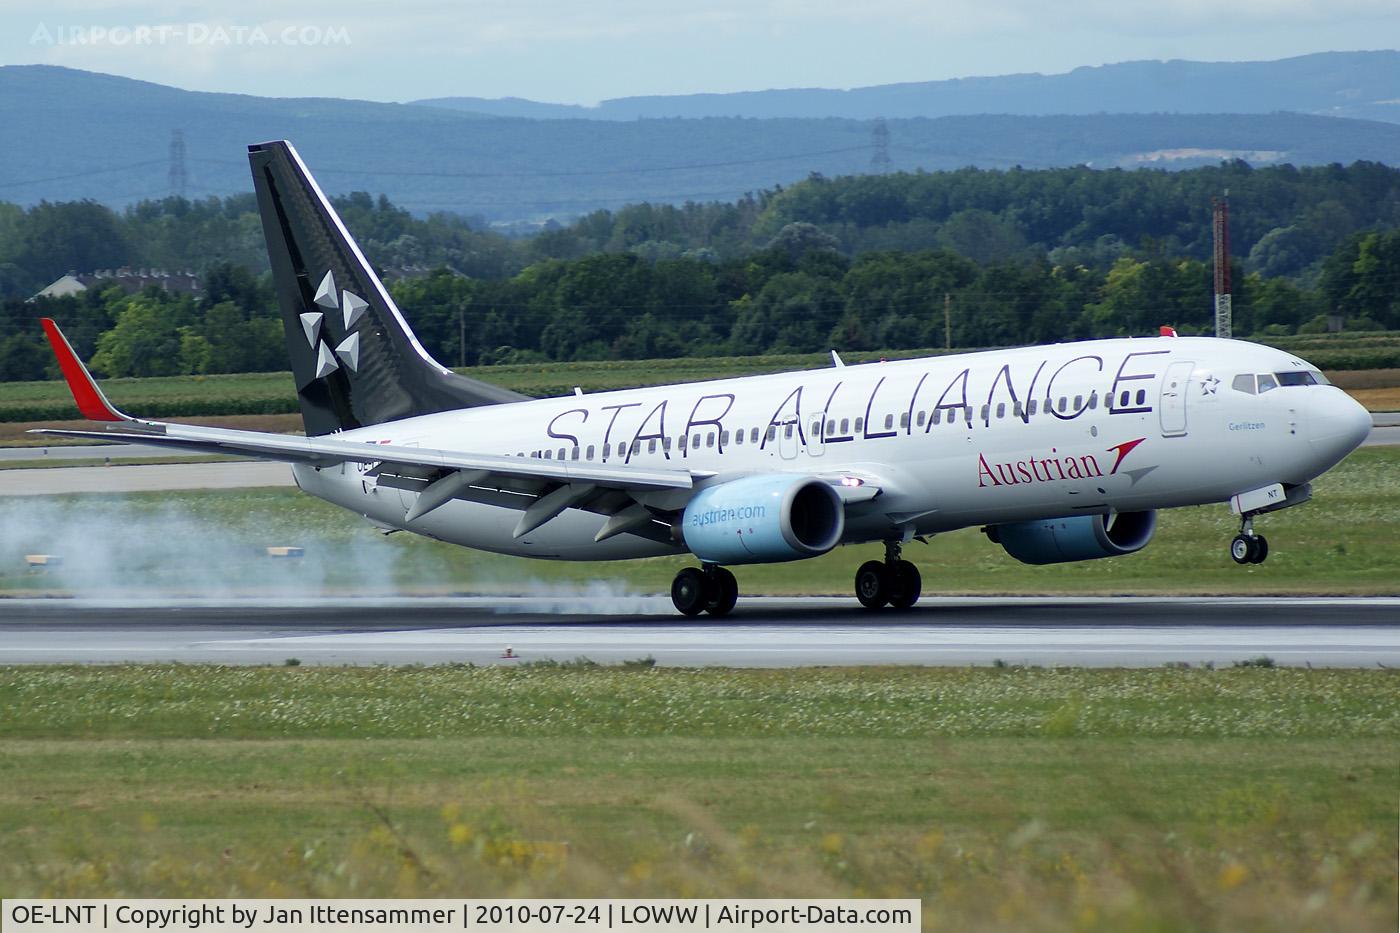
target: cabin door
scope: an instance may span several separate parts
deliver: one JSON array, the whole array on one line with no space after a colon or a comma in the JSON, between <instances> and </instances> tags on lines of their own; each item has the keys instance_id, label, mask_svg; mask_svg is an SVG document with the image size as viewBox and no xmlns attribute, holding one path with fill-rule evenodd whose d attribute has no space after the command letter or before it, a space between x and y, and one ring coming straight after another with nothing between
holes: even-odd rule
<instances>
[{"instance_id":1,"label":"cabin door","mask_svg":"<svg viewBox=\"0 0 1400 933\"><path fill-rule=\"evenodd\" d=\"M1169 365L1163 377L1159 406L1159 413L1162 433L1164 437L1179 436L1187 434L1187 402L1190 377L1195 367L1193 361L1178 361Z\"/></svg>"}]
</instances>

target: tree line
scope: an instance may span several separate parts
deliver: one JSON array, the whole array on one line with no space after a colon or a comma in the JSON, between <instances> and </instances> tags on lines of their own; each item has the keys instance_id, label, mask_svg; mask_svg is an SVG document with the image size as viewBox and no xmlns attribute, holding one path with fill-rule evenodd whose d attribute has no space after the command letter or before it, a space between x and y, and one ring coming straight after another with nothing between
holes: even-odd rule
<instances>
[{"instance_id":1,"label":"tree line","mask_svg":"<svg viewBox=\"0 0 1400 933\"><path fill-rule=\"evenodd\" d=\"M980 263L946 250L872 252L849 258L817 227L798 223L783 228L770 247L731 261L685 258L650 261L633 253L601 253L572 260L542 260L503 280L469 278L444 269L394 282L390 289L429 351L449 366L556 360L617 359L939 347L967 348L1153 333L1164 323L1184 334L1212 332L1212 269L1202 260L1121 257L1106 269L1051 264L1045 257ZM131 296L114 287L67 298L4 302L0 317L0 380L52 377L53 365L33 318L41 314L58 318L94 371L111 377L280 370L286 367L283 333L268 275L255 276L243 267L224 264L209 269L201 302L153 288ZM1400 329L1400 231L1358 233L1348 238L1323 262L1315 286L1236 267L1234 307L1236 335L1274 336L1325 331L1330 313L1344 312L1350 330Z\"/></svg>"},{"instance_id":2,"label":"tree line","mask_svg":"<svg viewBox=\"0 0 1400 933\"><path fill-rule=\"evenodd\" d=\"M1400 173L1380 164L1258 168L1231 163L1192 171L1009 170L819 178L726 203L628 206L512 238L450 213L421 217L363 192L336 199L337 208L373 263L399 276L390 286L424 342L441 361L455 365L537 360L610 359L848 349L985 346L1148 333L1167 323L1188 334L1212 328L1209 199L1228 190L1233 212L1236 334L1273 336L1324 329L1329 314L1343 314L1352 329L1400 328ZM251 195L222 199L149 201L117 213L94 202L45 203L26 210L0 203L0 380L37 379L53 372L33 319L42 314L57 317L96 371L108 376L251 371L286 367L259 219ZM24 300L63 272L120 266L201 269L205 292L198 301L151 289L135 296L110 287L63 299Z\"/></svg>"}]
</instances>

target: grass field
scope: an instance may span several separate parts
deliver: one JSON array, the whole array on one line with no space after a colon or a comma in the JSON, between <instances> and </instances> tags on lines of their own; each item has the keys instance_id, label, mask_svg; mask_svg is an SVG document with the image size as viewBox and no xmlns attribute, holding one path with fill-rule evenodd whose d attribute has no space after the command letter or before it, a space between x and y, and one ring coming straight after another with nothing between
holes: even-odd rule
<instances>
[{"instance_id":1,"label":"grass field","mask_svg":"<svg viewBox=\"0 0 1400 933\"><path fill-rule=\"evenodd\" d=\"M829 366L828 354L796 354L765 356L522 364L467 368L457 371L534 397L567 395L577 386L591 392ZM298 411L289 373L262 373L206 376L102 380L103 388L116 406L145 417L199 419L205 422L216 417L282 417ZM37 426L50 426L78 415L63 381L40 382L0 383L0 443L8 443L16 431L5 432L3 426L32 422ZM1374 412L1400 408L1400 369L1328 371L1334 382L1351 391ZM854 363L883 358L896 359L947 352L928 349L845 354L846 362ZM295 430L301 425L293 418L283 430Z\"/></svg>"},{"instance_id":2,"label":"grass field","mask_svg":"<svg viewBox=\"0 0 1400 933\"><path fill-rule=\"evenodd\" d=\"M667 592L675 571L693 561L682 557L611 563L560 563L490 555L407 535L382 536L356 516L289 488L227 492L176 492L111 496L26 497L0 501L0 593L120 593L207 595L418 592L431 593L554 593L581 598ZM1392 531L1400 506L1400 448L1362 448L1316 482L1313 502L1261 518L1256 527L1270 538L1271 554L1265 565L1239 567L1225 551L1239 524L1224 504L1161 512L1157 535L1145 550L1127 557L1039 567L1019 564L973 528L936 537L927 545L911 542L904 554L920 566L928 601L942 594L1400 594L1400 540ZM880 555L879 545L844 547L814 560L735 568L742 594L848 594L857 564ZM65 557L65 567L41 577L25 572L23 555L51 552ZM264 546L291 544L307 548L303 562L272 564L261 554Z\"/></svg>"},{"instance_id":3,"label":"grass field","mask_svg":"<svg viewBox=\"0 0 1400 933\"><path fill-rule=\"evenodd\" d=\"M0 769L0 896L920 896L926 929L1109 930L1394 929L1400 674L1270 669L1115 671L1012 669L896 669L733 671L600 668L244 669L193 667L0 669Z\"/></svg>"}]
</instances>

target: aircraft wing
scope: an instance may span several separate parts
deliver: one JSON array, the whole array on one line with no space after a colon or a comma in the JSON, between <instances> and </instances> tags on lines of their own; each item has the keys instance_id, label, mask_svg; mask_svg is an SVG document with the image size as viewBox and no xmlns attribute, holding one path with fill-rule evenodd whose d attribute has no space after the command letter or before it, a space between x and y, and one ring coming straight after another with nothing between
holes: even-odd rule
<instances>
[{"instance_id":1,"label":"aircraft wing","mask_svg":"<svg viewBox=\"0 0 1400 933\"><path fill-rule=\"evenodd\" d=\"M456 498L521 510L514 536L523 536L571 507L593 512L608 518L595 540L629 532L673 544L671 524L663 518L683 509L696 483L716 476L710 471L607 465L593 462L516 457L347 440L331 436L306 437L149 421L128 416L110 403L53 320L43 318L43 326L81 413L89 420L113 424L108 430L37 429L31 433L134 443L286 462L325 469L348 463L364 465L360 472L381 485L417 493L414 504L405 511L404 524L408 524ZM846 508L867 502L880 494L883 484L878 477L843 474L820 477L836 488Z\"/></svg>"},{"instance_id":2,"label":"aircraft wing","mask_svg":"<svg viewBox=\"0 0 1400 933\"><path fill-rule=\"evenodd\" d=\"M570 507L588 508L610 516L627 512L615 525L635 533L653 517L635 502L636 496L691 489L696 479L713 475L707 472L614 466L589 462L514 457L346 440L329 436L305 437L168 423L135 419L112 406L52 319L43 319L42 323L81 413L89 420L122 424L121 428L102 430L37 429L33 433L107 440L245 456L324 468L351 462L368 466L363 472L384 484L420 493L417 502L405 517L407 523L456 497L495 502L527 511L530 523Z\"/></svg>"},{"instance_id":3,"label":"aircraft wing","mask_svg":"<svg viewBox=\"0 0 1400 933\"><path fill-rule=\"evenodd\" d=\"M311 438L267 433L138 421L139 429L120 431L36 429L29 433L78 437L177 448L326 467L352 462L374 465L373 473L426 470L481 471L498 476L571 483L582 482L621 488L688 489L694 484L691 471L612 467L588 462L558 461L456 452L424 448L338 440L326 437Z\"/></svg>"}]
</instances>

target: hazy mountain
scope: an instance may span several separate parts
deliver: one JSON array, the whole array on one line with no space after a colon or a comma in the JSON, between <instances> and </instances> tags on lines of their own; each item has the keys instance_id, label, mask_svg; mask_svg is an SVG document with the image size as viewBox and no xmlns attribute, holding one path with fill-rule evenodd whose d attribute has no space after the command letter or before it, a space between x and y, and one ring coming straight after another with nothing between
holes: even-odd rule
<instances>
[{"instance_id":1,"label":"hazy mountain","mask_svg":"<svg viewBox=\"0 0 1400 933\"><path fill-rule=\"evenodd\" d=\"M638 201L726 200L819 173L830 176L871 171L872 123L850 118L584 120L489 117L423 106L329 99L288 99L192 92L133 80L48 66L0 66L0 117L10 144L0 148L0 199L19 203L86 198L117 205L169 194L172 130L183 133L188 195L195 197L251 191L244 147L271 138L291 138L328 193L358 190L380 193L419 213L443 209L497 220L542 219ZM1065 165L1183 167L1238 157L1257 163L1324 164L1362 159L1394 163L1400 155L1400 124L1283 113L1222 115L959 116L889 120L889 157L892 170Z\"/></svg>"},{"instance_id":2,"label":"hazy mountain","mask_svg":"<svg viewBox=\"0 0 1400 933\"><path fill-rule=\"evenodd\" d=\"M1058 75L1024 74L885 85L851 89L787 89L721 94L627 97L603 101L595 107L542 103L516 98L491 100L472 97L429 98L414 103L457 110L530 118L576 118L626 120L641 118L736 116L759 118L788 117L902 118L981 114L1045 115L1115 113L1265 113L1284 111L1400 122L1400 50L1362 52L1328 52L1275 61L1211 63L1186 61L1140 61L1081 68Z\"/></svg>"}]
</instances>

